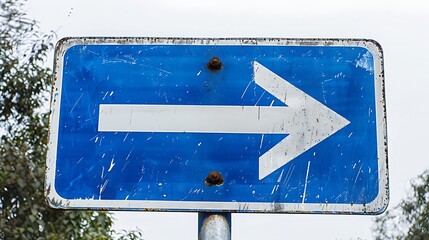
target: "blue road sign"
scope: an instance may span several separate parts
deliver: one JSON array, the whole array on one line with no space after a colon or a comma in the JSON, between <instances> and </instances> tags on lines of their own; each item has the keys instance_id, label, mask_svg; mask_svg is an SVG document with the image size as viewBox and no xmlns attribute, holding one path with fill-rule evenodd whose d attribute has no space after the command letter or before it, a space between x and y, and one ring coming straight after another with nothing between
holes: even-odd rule
<instances>
[{"instance_id":1,"label":"blue road sign","mask_svg":"<svg viewBox=\"0 0 429 240\"><path fill-rule=\"evenodd\" d=\"M382 48L373 40L246 39L70 38L58 42L55 55L55 79L51 108L50 138L47 165L47 198L52 207L61 208L159 210L178 211L210 211L378 214L386 208L388 201L387 149Z\"/></svg>"}]
</instances>

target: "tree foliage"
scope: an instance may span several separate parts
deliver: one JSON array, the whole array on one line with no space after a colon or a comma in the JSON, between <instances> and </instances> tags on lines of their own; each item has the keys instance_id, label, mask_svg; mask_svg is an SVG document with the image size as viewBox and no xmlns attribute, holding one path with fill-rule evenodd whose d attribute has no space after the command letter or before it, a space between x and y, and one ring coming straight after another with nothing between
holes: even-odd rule
<instances>
[{"instance_id":1,"label":"tree foliage","mask_svg":"<svg viewBox=\"0 0 429 240\"><path fill-rule=\"evenodd\" d=\"M137 239L142 235L138 232L123 232L116 234L112 229L112 215L107 212L81 211L64 211L51 209L46 206L44 194L45 164L48 132L47 127L49 114L46 107L49 100L52 73L49 68L44 67L45 61L52 47L53 33L44 34L38 30L36 22L28 18L23 10L23 2L19 0L0 0L0 149L0 239L110 239L116 237L122 239Z\"/></svg>"},{"instance_id":2,"label":"tree foliage","mask_svg":"<svg viewBox=\"0 0 429 240\"><path fill-rule=\"evenodd\" d=\"M429 240L429 169L412 181L411 186L412 194L405 199L401 201L401 203L392 209L386 212L386 214L376 219L374 228L377 239L418 240Z\"/></svg>"}]
</instances>

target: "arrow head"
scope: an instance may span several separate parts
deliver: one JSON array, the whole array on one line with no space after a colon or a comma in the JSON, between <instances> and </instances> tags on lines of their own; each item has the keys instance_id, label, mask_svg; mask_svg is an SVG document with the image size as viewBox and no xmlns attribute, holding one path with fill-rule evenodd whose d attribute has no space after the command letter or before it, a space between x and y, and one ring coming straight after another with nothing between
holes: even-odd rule
<instances>
[{"instance_id":1,"label":"arrow head","mask_svg":"<svg viewBox=\"0 0 429 240\"><path fill-rule=\"evenodd\" d=\"M289 131L289 135L261 156L259 158L259 179L261 180L303 153L324 140L349 124L349 121L334 111L291 84L261 64L255 61L253 64L254 74L254 81L261 87L277 98L279 100L287 105L289 109L288 113L294 116L285 118L285 121L291 121L284 124L292 126Z\"/></svg>"}]
</instances>

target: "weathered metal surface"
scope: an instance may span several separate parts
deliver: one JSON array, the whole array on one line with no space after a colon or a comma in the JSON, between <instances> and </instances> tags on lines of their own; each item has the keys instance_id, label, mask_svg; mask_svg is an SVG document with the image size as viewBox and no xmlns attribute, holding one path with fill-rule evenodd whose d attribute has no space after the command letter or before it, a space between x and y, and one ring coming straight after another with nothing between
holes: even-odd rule
<instances>
[{"instance_id":1,"label":"weathered metal surface","mask_svg":"<svg viewBox=\"0 0 429 240\"><path fill-rule=\"evenodd\" d=\"M52 95L50 137L47 164L47 197L51 207L71 209L119 209L142 210L312 213L361 214L379 214L386 208L388 201L387 139L384 88L383 55L379 44L371 40L341 39L192 39L170 38L65 38L57 44L55 56L55 82Z\"/></svg>"}]
</instances>

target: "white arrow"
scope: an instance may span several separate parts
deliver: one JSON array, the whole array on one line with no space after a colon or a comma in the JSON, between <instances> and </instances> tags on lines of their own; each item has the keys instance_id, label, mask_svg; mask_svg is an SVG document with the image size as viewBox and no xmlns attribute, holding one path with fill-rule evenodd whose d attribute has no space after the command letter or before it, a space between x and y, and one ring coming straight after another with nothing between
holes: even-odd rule
<instances>
[{"instance_id":1,"label":"white arrow","mask_svg":"<svg viewBox=\"0 0 429 240\"><path fill-rule=\"evenodd\" d=\"M259 63L255 61L253 65L254 73L254 80L257 84L287 105L287 107L271 106L229 106L207 105L147 105L117 104L100 104L98 131L117 132L166 132L211 133L237 133L260 134L290 134L259 158L259 179L262 179L312 147L344 127L350 122L330 109L292 85Z\"/></svg>"}]
</instances>

